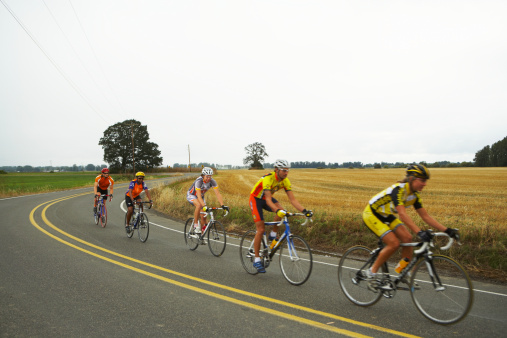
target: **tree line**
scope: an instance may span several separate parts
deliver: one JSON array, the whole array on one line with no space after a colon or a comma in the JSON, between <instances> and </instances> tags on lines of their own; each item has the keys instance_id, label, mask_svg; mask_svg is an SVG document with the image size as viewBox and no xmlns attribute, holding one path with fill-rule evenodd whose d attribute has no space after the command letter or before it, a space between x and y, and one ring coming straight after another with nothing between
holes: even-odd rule
<instances>
[{"instance_id":1,"label":"tree line","mask_svg":"<svg viewBox=\"0 0 507 338\"><path fill-rule=\"evenodd\" d=\"M475 166L482 167L503 167L507 166L507 136L505 138L497 142L490 146L488 145L483 148L476 153L474 160Z\"/></svg>"},{"instance_id":2,"label":"tree line","mask_svg":"<svg viewBox=\"0 0 507 338\"><path fill-rule=\"evenodd\" d=\"M25 173L32 172L69 172L90 171L94 171L99 172L103 168L108 167L104 164L100 165L89 164L85 166L83 165L77 165L75 164L71 166L37 166L35 167L30 165L20 166L4 166L0 167L0 170L6 172L27 172Z\"/></svg>"}]
</instances>

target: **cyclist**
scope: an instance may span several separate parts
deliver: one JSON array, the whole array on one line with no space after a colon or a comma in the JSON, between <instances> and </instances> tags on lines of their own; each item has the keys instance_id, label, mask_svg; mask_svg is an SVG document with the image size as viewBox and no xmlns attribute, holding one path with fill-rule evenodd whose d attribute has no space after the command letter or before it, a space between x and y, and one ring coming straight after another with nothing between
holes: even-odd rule
<instances>
[{"instance_id":1,"label":"cyclist","mask_svg":"<svg viewBox=\"0 0 507 338\"><path fill-rule=\"evenodd\" d=\"M97 212L97 204L99 197L103 194L108 194L108 189L110 186L110 201L112 200L113 196L114 185L114 181L109 175L109 168L103 168L100 175L95 178L94 187L94 204L93 211L95 215Z\"/></svg>"},{"instance_id":2,"label":"cyclist","mask_svg":"<svg viewBox=\"0 0 507 338\"><path fill-rule=\"evenodd\" d=\"M144 190L152 206L153 203L148 188L144 181L145 175L143 172L136 172L136 179L132 180L129 185L128 190L125 195L125 201L128 209L127 214L127 222L125 225L126 228L130 222L134 209L134 204L141 201L140 195ZM141 203L140 207L143 209L143 205Z\"/></svg>"},{"instance_id":3,"label":"cyclist","mask_svg":"<svg viewBox=\"0 0 507 338\"><path fill-rule=\"evenodd\" d=\"M290 169L290 164L287 160L277 159L274 165L274 171L263 176L255 185L250 194L249 204L251 209L253 218L256 226L256 233L254 241L255 260L253 266L261 273L265 273L266 271L261 261L259 252L262 239L265 229L263 209L275 213L274 221L279 221L287 214L280 202L273 198L273 194L277 191L283 188L287 195L291 204L298 210L306 214L307 218L313 216L313 212L302 207L295 197L291 189L291 183L287 177ZM277 237L278 225L274 225L268 240L272 240Z\"/></svg>"},{"instance_id":4,"label":"cyclist","mask_svg":"<svg viewBox=\"0 0 507 338\"><path fill-rule=\"evenodd\" d=\"M423 231L419 228L408 214L406 209L413 206L418 214L424 222L440 231L444 231L452 237L457 239L458 233L457 229L448 228L438 222L428 214L422 203L420 193L426 185L430 175L429 171L424 165L418 164L410 164L406 170L406 177L402 180L379 193L372 198L364 210L362 215L365 225L380 238L385 244L371 268L366 271L368 279L375 279L378 268L387 261L399 247L400 243L407 243L412 242L412 236L408 230L407 227L419 236L420 240L427 241L431 240L431 234L428 230ZM412 256L412 247L402 247L402 257L410 260Z\"/></svg>"},{"instance_id":5,"label":"cyclist","mask_svg":"<svg viewBox=\"0 0 507 338\"><path fill-rule=\"evenodd\" d=\"M222 197L218 189L218 185L216 181L212 178L213 173L213 169L208 167L203 167L201 175L194 182L187 192L187 201L195 207L194 214L194 232L197 234L201 233L202 229L202 224L205 224L204 217L200 212L206 205L204 197L205 193L212 187L220 204L224 209L228 209L228 207L224 205ZM198 219L200 214L200 220Z\"/></svg>"}]
</instances>

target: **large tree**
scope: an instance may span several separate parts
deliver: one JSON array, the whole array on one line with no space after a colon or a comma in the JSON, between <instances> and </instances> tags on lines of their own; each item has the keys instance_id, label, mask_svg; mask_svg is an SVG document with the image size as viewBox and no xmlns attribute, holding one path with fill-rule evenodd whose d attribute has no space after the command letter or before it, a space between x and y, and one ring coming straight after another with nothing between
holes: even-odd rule
<instances>
[{"instance_id":1,"label":"large tree","mask_svg":"<svg viewBox=\"0 0 507 338\"><path fill-rule=\"evenodd\" d=\"M254 142L256 143L251 144L246 147L245 148L245 152L246 150L248 157L244 158L243 162L245 165L251 163L251 167L254 168L258 168L262 169L263 167L261 162L263 161L265 157L269 156L266 152L265 148L263 144L258 142Z\"/></svg>"},{"instance_id":2,"label":"large tree","mask_svg":"<svg viewBox=\"0 0 507 338\"><path fill-rule=\"evenodd\" d=\"M111 170L125 172L132 169L139 170L148 170L162 164L163 160L160 156L161 152L158 149L158 145L149 141L149 134L147 130L147 126L142 124L138 121L132 119L117 123L107 128L104 132L104 136L100 139L99 144L104 150L104 159L109 165Z\"/></svg>"}]
</instances>

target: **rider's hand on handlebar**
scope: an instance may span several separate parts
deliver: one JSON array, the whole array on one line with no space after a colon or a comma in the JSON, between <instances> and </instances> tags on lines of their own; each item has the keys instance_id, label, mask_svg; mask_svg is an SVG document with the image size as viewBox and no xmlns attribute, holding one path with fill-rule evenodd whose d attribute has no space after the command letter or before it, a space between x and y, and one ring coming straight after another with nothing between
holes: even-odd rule
<instances>
[{"instance_id":1,"label":"rider's hand on handlebar","mask_svg":"<svg viewBox=\"0 0 507 338\"><path fill-rule=\"evenodd\" d=\"M314 211L305 209L301 212L304 213L306 217L311 217L313 216L313 212Z\"/></svg>"},{"instance_id":2,"label":"rider's hand on handlebar","mask_svg":"<svg viewBox=\"0 0 507 338\"><path fill-rule=\"evenodd\" d=\"M203 213L204 212L207 212L208 208L206 205L202 208Z\"/></svg>"},{"instance_id":3,"label":"rider's hand on handlebar","mask_svg":"<svg viewBox=\"0 0 507 338\"><path fill-rule=\"evenodd\" d=\"M432 233L428 230L424 230L426 231L419 231L417 235L423 242L430 242L432 237L433 237Z\"/></svg>"},{"instance_id":4,"label":"rider's hand on handlebar","mask_svg":"<svg viewBox=\"0 0 507 338\"><path fill-rule=\"evenodd\" d=\"M222 205L221 208L227 211L229 211L229 207L224 205Z\"/></svg>"},{"instance_id":5,"label":"rider's hand on handlebar","mask_svg":"<svg viewBox=\"0 0 507 338\"><path fill-rule=\"evenodd\" d=\"M459 240L459 231L458 229L448 228L444 231L444 232L448 234L451 238L453 238L457 240Z\"/></svg>"},{"instance_id":6,"label":"rider's hand on handlebar","mask_svg":"<svg viewBox=\"0 0 507 338\"><path fill-rule=\"evenodd\" d=\"M278 209L276 212L277 216L281 217L282 218L286 216L287 212L287 211L282 209Z\"/></svg>"}]
</instances>

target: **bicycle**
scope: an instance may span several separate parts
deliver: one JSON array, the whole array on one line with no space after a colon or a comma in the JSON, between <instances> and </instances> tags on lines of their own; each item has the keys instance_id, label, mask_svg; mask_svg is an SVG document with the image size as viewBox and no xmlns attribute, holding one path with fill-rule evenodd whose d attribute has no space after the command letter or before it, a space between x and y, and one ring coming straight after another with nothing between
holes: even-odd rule
<instances>
[{"instance_id":1,"label":"bicycle","mask_svg":"<svg viewBox=\"0 0 507 338\"><path fill-rule=\"evenodd\" d=\"M139 230L138 231L139 240L143 243L147 241L149 233L149 222L148 217L143 211L141 204L150 204L149 210L151 207L151 202L138 202L134 204L134 210L131 216L131 220L129 225L125 227L128 239L132 237L135 229ZM125 225L127 222L127 212L125 215ZM138 205L138 210L136 213L136 205Z\"/></svg>"},{"instance_id":2,"label":"bicycle","mask_svg":"<svg viewBox=\"0 0 507 338\"><path fill-rule=\"evenodd\" d=\"M95 224L99 225L98 224L100 220L100 222L102 227L106 227L107 221L107 210L106 203L107 197L112 195L103 194L99 196L97 207L97 213L94 214L94 218Z\"/></svg>"},{"instance_id":3,"label":"bicycle","mask_svg":"<svg viewBox=\"0 0 507 338\"><path fill-rule=\"evenodd\" d=\"M338 268L338 280L341 288L347 299L358 306L370 306L378 302L382 296L389 299L395 296L397 289L410 291L412 300L420 313L431 321L445 325L456 323L464 318L469 312L473 303L473 290L472 283L468 275L459 263L446 256L432 253L429 248L435 246L435 237L447 236L449 239L445 246L439 248L446 251L452 246L454 239L444 232L432 233L432 238L430 242L403 243L400 246L421 247L415 251L412 259L401 273L396 277L390 275L387 263L383 264L377 273L378 277L374 280L368 280L365 271L369 269L377 258L380 251L384 246L383 241L379 239L379 247L372 251L364 246L354 246L347 250L341 259ZM408 289L397 285L401 282L407 284Z\"/></svg>"},{"instance_id":4,"label":"bicycle","mask_svg":"<svg viewBox=\"0 0 507 338\"><path fill-rule=\"evenodd\" d=\"M291 234L288 218L294 216L306 216L302 213L288 213L280 222L265 222L265 225L285 225L285 231L272 249L267 243L266 232L264 232L261 243L260 256L264 268L268 268L278 250L280 250L279 259L279 264L283 275L288 282L294 285L301 285L308 280L312 271L313 263L311 249L305 240L301 236ZM241 262L245 270L250 274L254 275L258 273L257 269L253 265L255 256L254 249L254 239L256 234L256 230L249 230L241 238L239 251ZM284 245L287 242L287 254L284 254ZM306 221L300 225L306 225L311 218L307 217Z\"/></svg>"},{"instance_id":5,"label":"bicycle","mask_svg":"<svg viewBox=\"0 0 507 338\"><path fill-rule=\"evenodd\" d=\"M215 210L225 210L224 218L228 214L229 210L228 207L223 208L221 207L206 207L199 213L204 214L204 217L210 216L209 222L202 227L201 234L195 233L194 222L194 218L190 218L185 222L184 234L185 242L191 251L196 250L198 246L208 244L210 250L213 255L217 257L221 256L225 250L226 244L226 232L221 222L215 220L213 212ZM207 238L207 243L205 239L205 238Z\"/></svg>"}]
</instances>

